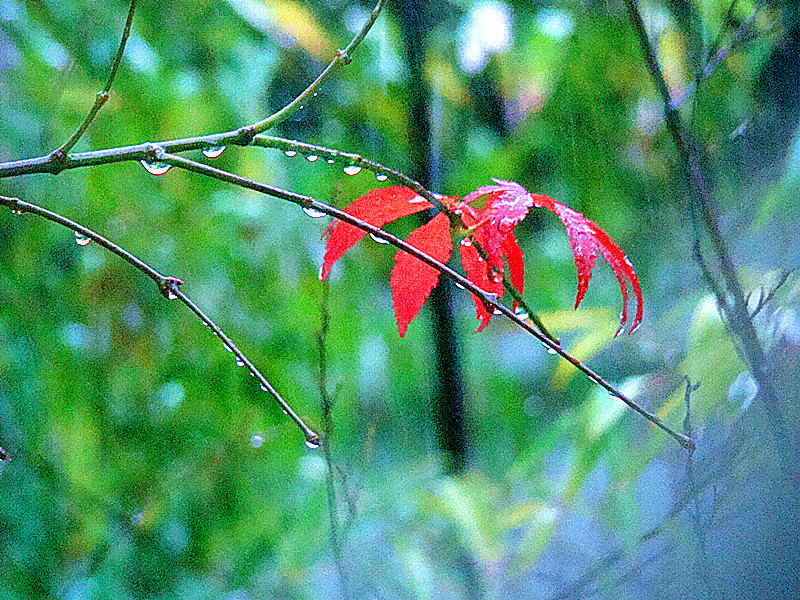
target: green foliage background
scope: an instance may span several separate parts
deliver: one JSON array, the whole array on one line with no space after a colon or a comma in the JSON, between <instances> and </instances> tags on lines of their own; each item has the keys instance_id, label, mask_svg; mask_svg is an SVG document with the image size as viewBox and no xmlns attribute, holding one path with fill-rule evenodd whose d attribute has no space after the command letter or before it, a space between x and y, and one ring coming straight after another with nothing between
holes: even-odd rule
<instances>
[{"instance_id":1,"label":"green foliage background","mask_svg":"<svg viewBox=\"0 0 800 600\"><path fill-rule=\"evenodd\" d=\"M13 457L0 474L0 598L332 598L341 592L329 544L324 461L224 348L183 306L164 300L148 279L94 245L79 248L68 231L30 216L0 215L0 442ZM647 559L640 536L665 519L687 488L686 455L674 443L545 352L534 340L499 320L478 335L470 298L454 289L454 304L466 382L470 462L466 473L448 474L431 419L433 347L427 310L399 340L387 288L392 251L368 240L352 250L332 274L328 373L335 392L333 454L345 477L337 477L344 533L342 559L355 598L550 597L614 551L623 558L598 576L593 592L607 597L694 597L695 588L661 580L660 569L680 568L730 595L749 575L723 577L725 536L769 535L734 517L754 484L762 502L773 479L751 484L755 473L772 465L770 443L756 444L719 482L723 512L735 515L720 534L711 515L707 561L697 559L699 533L691 514L713 515L709 484L693 509L665 522L653 573L627 571ZM517 228L526 257L527 299L575 353L679 430L684 417L683 376L702 384L693 397L693 425L700 435L698 478L713 472L719 441L738 431L751 440L770 435L747 405L749 379L691 256L692 235L678 160L621 2L457 2L430 3L425 72L433 93L434 137L441 153L442 194L464 194L498 176L551 195L598 222L631 256L644 287L647 319L636 334L615 339L620 292L608 267L599 264L583 308L574 313L575 271L565 234L550 214L532 215ZM183 278L185 290L240 346L300 414L319 424L317 332L320 328L322 220L310 219L297 207L182 172L152 178L136 162L0 181L0 192L48 207L102 233L164 273ZM111 99L75 152L233 129L275 111L311 81L370 9L340 0L142 1ZM731 54L682 111L712 155L721 219L747 290L770 289L797 261L797 122L768 66L796 23L796 9L778 4L765 7L753 26L757 35ZM127 10L125 2L0 0L0 161L47 154L73 132L105 78ZM397 14L407 3L391 3L348 67L337 72L308 106L279 127L279 134L354 152L408 171L409 84ZM378 184L368 172L346 177L340 169L260 148L230 148L215 165L342 206ZM704 0L691 11L682 2L642 3L646 24L659 35L659 56L676 91L689 83L729 4ZM757 322L784 385L787 420L797 416L795 380L800 332L797 279L791 277ZM512 43L473 75L458 63L471 18L484 7L513 11ZM790 558L772 574L777 589L787 590L794 551L779 522L777 544ZM739 22L751 15L754 3L742 0L733 12Z\"/></svg>"}]
</instances>

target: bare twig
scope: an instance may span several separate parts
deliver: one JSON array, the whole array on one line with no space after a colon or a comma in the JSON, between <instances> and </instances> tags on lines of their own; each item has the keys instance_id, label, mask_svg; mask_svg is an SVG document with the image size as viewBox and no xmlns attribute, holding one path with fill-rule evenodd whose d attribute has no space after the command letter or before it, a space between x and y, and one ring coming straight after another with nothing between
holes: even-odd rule
<instances>
[{"instance_id":1,"label":"bare twig","mask_svg":"<svg viewBox=\"0 0 800 600\"><path fill-rule=\"evenodd\" d=\"M292 101L277 112L254 124L248 128L255 134L263 132L284 120L302 106L329 75L341 64L348 65L352 60L352 54L361 43L376 21L386 0L379 0L365 23L361 29L344 50L338 50L335 57L312 83Z\"/></svg>"},{"instance_id":2,"label":"bare twig","mask_svg":"<svg viewBox=\"0 0 800 600\"><path fill-rule=\"evenodd\" d=\"M0 196L0 205L9 207L14 214L33 214L72 230L75 234L92 241L129 263L149 277L156 283L161 294L168 299L178 299L201 319L236 357L237 363L248 368L250 372L259 382L263 391L269 392L281 407L298 426L304 434L307 444L314 446L319 445L319 435L315 432L299 417L255 366L214 321L210 318L178 288L184 282L176 277L164 275L134 255L92 230L59 214L16 198Z\"/></svg>"},{"instance_id":3,"label":"bare twig","mask_svg":"<svg viewBox=\"0 0 800 600\"><path fill-rule=\"evenodd\" d=\"M693 82L684 88L670 103L672 108L676 109L683 105L698 89L703 81L711 76L730 52L745 40L751 31L751 27L761 9L767 2L763 0L756 5L750 17L737 28L733 35L731 40L727 45L720 47L721 41L727 32L727 28L731 20L731 14L737 0L734 0L728 10L724 24L717 38L709 51L708 58L704 67L696 76Z\"/></svg>"},{"instance_id":4,"label":"bare twig","mask_svg":"<svg viewBox=\"0 0 800 600\"><path fill-rule=\"evenodd\" d=\"M89 112L82 123L69 139L52 153L56 159L63 157L69 152L80 139L88 128L100 110L105 104L109 98L109 93L118 70L126 45L131 29L136 4L136 0L131 0L130 6L120 43L106 83L103 89L97 93L95 100Z\"/></svg>"},{"instance_id":5,"label":"bare twig","mask_svg":"<svg viewBox=\"0 0 800 600\"><path fill-rule=\"evenodd\" d=\"M757 305L751 314L751 318L754 318L775 296L780 289L786 282L790 276L796 269L792 269L785 271L778 282L770 292L766 295L763 294L763 290L761 289L759 301Z\"/></svg>"},{"instance_id":6,"label":"bare twig","mask_svg":"<svg viewBox=\"0 0 800 600\"><path fill-rule=\"evenodd\" d=\"M713 195L703 169L705 162L701 147L690 140L677 109L673 104L664 76L645 28L636 0L625 0L625 5L631 22L639 40L643 56L655 86L663 100L667 128L677 148L683 167L682 171L692 195L690 212L696 231L704 230L709 239L725 285L725 294L717 298L719 304L725 311L737 335L741 341L753 375L759 385L759 391L764 401L763 405L773 426L778 448L788 473L794 474L791 451L792 446L779 406L777 394L770 376L766 356L750 316L736 269L714 213L715 207ZM716 295L722 290L715 290Z\"/></svg>"},{"instance_id":7,"label":"bare twig","mask_svg":"<svg viewBox=\"0 0 800 600\"><path fill-rule=\"evenodd\" d=\"M570 355L558 344L540 332L526 320L522 319L506 306L499 302L493 294L489 294L455 271L397 237L347 213L307 196L301 195L231 173L178 156L156 151L156 159L169 165L212 178L297 204L301 207L329 215L365 231L412 255L451 279L481 299L481 301L509 319L540 341L543 345L562 357L596 383L655 425L670 435L682 446L687 449L694 449L694 443L685 436L671 429L658 418L635 403L610 383L579 360Z\"/></svg>"},{"instance_id":8,"label":"bare twig","mask_svg":"<svg viewBox=\"0 0 800 600\"><path fill-rule=\"evenodd\" d=\"M320 328L317 338L319 357L319 373L318 382L321 402L322 422L323 433L321 442L323 454L326 462L326 480L327 496L330 524L330 540L336 566L339 576L343 598L350 598L347 574L343 564L341 551L342 547L339 516L337 504L335 484L336 467L332 457L331 443L333 431L332 409L333 401L328 391L327 372L327 338L330 321L330 315L328 306L329 294L329 288L327 282L322 282L322 298L320 306Z\"/></svg>"}]
</instances>

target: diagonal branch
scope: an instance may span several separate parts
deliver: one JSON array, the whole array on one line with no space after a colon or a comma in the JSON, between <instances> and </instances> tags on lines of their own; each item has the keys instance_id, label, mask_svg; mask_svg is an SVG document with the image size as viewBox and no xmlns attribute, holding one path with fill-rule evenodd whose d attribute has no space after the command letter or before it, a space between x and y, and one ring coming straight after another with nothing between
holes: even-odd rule
<instances>
[{"instance_id":1,"label":"diagonal branch","mask_svg":"<svg viewBox=\"0 0 800 600\"><path fill-rule=\"evenodd\" d=\"M188 297L179 288L183 281L175 277L164 275L140 259L96 232L59 214L16 198L0 196L0 206L8 206L14 214L33 214L72 230L78 235L95 242L110 252L126 261L152 279L157 285L161 294L168 299L178 299L200 318L223 343L228 350L232 352L241 366L246 366L251 374L259 381L262 390L269 392L281 407L298 426L306 438L307 444L315 447L319 445L319 435L310 428L293 410L247 357L213 320L209 317Z\"/></svg>"},{"instance_id":2,"label":"diagonal branch","mask_svg":"<svg viewBox=\"0 0 800 600\"><path fill-rule=\"evenodd\" d=\"M209 177L250 190L294 203L301 207L326 214L367 232L408 253L435 269L481 299L484 303L505 316L555 353L559 355L588 377L649 421L670 435L683 447L690 450L694 449L693 440L673 430L657 417L641 407L598 374L579 360L570 355L557 343L546 336L499 301L493 294L489 294L449 267L441 263L399 238L343 211L308 196L298 194L244 177L182 157L158 151L156 156L159 161L184 170Z\"/></svg>"},{"instance_id":3,"label":"diagonal branch","mask_svg":"<svg viewBox=\"0 0 800 600\"><path fill-rule=\"evenodd\" d=\"M715 214L714 198L703 167L707 162L701 147L692 141L684 127L681 117L673 102L654 49L647 34L636 0L624 0L628 15L640 43L642 54L655 86L663 101L667 128L676 146L683 167L682 173L692 194L690 211L697 237L703 229L709 239L725 285L725 294L719 289L714 290L719 306L723 309L742 344L753 376L758 384L763 405L772 424L778 447L787 472L796 477L791 451L793 447L780 410L778 398L770 373L767 359L748 309L742 287ZM695 239L698 249L700 239Z\"/></svg>"},{"instance_id":4,"label":"diagonal branch","mask_svg":"<svg viewBox=\"0 0 800 600\"><path fill-rule=\"evenodd\" d=\"M247 128L254 134L260 133L274 126L284 120L301 107L304 102L310 98L315 91L330 74L340 65L348 65L352 60L352 54L365 38L379 16L386 0L379 0L364 25L344 50L338 50L336 55L320 74L304 91L288 104L273 114Z\"/></svg>"},{"instance_id":5,"label":"diagonal branch","mask_svg":"<svg viewBox=\"0 0 800 600\"><path fill-rule=\"evenodd\" d=\"M131 0L130 7L119 46L106 83L103 89L97 93L94 103L84 120L78 128L69 139L52 153L56 157L66 157L67 154L81 138L100 110L108 100L110 91L121 61L131 29L136 4L136 0Z\"/></svg>"}]
</instances>

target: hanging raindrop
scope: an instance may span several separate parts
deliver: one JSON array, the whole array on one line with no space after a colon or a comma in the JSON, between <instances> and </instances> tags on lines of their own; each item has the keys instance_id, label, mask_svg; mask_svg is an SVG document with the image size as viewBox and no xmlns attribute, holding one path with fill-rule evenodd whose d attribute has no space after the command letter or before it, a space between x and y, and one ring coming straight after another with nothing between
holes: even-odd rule
<instances>
[{"instance_id":1,"label":"hanging raindrop","mask_svg":"<svg viewBox=\"0 0 800 600\"><path fill-rule=\"evenodd\" d=\"M172 300L177 299L178 296L170 289L167 289L166 292L165 296L168 300Z\"/></svg>"},{"instance_id":2,"label":"hanging raindrop","mask_svg":"<svg viewBox=\"0 0 800 600\"><path fill-rule=\"evenodd\" d=\"M236 360L236 361L237 366L241 366L240 367L245 365L245 363L241 358L237 357Z\"/></svg>"},{"instance_id":3,"label":"hanging raindrop","mask_svg":"<svg viewBox=\"0 0 800 600\"><path fill-rule=\"evenodd\" d=\"M557 351L553 348L547 348L547 353L551 355L553 355L557 354Z\"/></svg>"},{"instance_id":4,"label":"hanging raindrop","mask_svg":"<svg viewBox=\"0 0 800 600\"><path fill-rule=\"evenodd\" d=\"M373 233L369 233L370 237L377 243L382 244L389 244L389 242L388 241L377 236Z\"/></svg>"},{"instance_id":5,"label":"hanging raindrop","mask_svg":"<svg viewBox=\"0 0 800 600\"><path fill-rule=\"evenodd\" d=\"M295 157L297 154L297 152L293 150L287 150L286 149L285 154L287 157Z\"/></svg>"},{"instance_id":6,"label":"hanging raindrop","mask_svg":"<svg viewBox=\"0 0 800 600\"><path fill-rule=\"evenodd\" d=\"M325 216L325 213L322 212L317 210L310 207L303 207L303 210L309 217L314 218L320 218Z\"/></svg>"},{"instance_id":7,"label":"hanging raindrop","mask_svg":"<svg viewBox=\"0 0 800 600\"><path fill-rule=\"evenodd\" d=\"M312 163L317 161L319 157L316 155L310 155L306 156L306 158L307 161Z\"/></svg>"},{"instance_id":8,"label":"hanging raindrop","mask_svg":"<svg viewBox=\"0 0 800 600\"><path fill-rule=\"evenodd\" d=\"M307 439L305 443L308 448L313 449L319 448L320 444L320 443L317 437L313 439Z\"/></svg>"},{"instance_id":9,"label":"hanging raindrop","mask_svg":"<svg viewBox=\"0 0 800 600\"><path fill-rule=\"evenodd\" d=\"M90 238L78 231L75 231L74 234L75 239L75 243L81 246L86 246L92 242Z\"/></svg>"},{"instance_id":10,"label":"hanging raindrop","mask_svg":"<svg viewBox=\"0 0 800 600\"><path fill-rule=\"evenodd\" d=\"M328 158L326 162L329 164L334 164L335 160L332 158Z\"/></svg>"},{"instance_id":11,"label":"hanging raindrop","mask_svg":"<svg viewBox=\"0 0 800 600\"><path fill-rule=\"evenodd\" d=\"M260 390L264 392L268 392L268 388L263 384L260 385Z\"/></svg>"},{"instance_id":12,"label":"hanging raindrop","mask_svg":"<svg viewBox=\"0 0 800 600\"><path fill-rule=\"evenodd\" d=\"M388 179L388 175L381 173L379 173L375 175L376 180L379 182L383 182L387 180Z\"/></svg>"},{"instance_id":13,"label":"hanging raindrop","mask_svg":"<svg viewBox=\"0 0 800 600\"><path fill-rule=\"evenodd\" d=\"M343 168L343 172L347 175L351 176L356 175L362 171L362 167L357 165L349 165L344 167Z\"/></svg>"},{"instance_id":14,"label":"hanging raindrop","mask_svg":"<svg viewBox=\"0 0 800 600\"><path fill-rule=\"evenodd\" d=\"M144 167L146 171L152 175L159 176L164 174L171 169L171 165L161 162L150 162L145 160L141 160L140 163Z\"/></svg>"},{"instance_id":15,"label":"hanging raindrop","mask_svg":"<svg viewBox=\"0 0 800 600\"><path fill-rule=\"evenodd\" d=\"M210 159L215 159L222 155L226 148L226 146L214 146L210 147L202 149L202 154L206 157Z\"/></svg>"}]
</instances>

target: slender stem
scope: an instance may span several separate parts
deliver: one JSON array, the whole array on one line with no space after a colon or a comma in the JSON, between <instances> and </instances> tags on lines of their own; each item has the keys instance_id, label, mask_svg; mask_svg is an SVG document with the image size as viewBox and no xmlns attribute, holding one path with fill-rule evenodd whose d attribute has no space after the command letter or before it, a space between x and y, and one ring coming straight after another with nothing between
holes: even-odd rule
<instances>
[{"instance_id":1,"label":"slender stem","mask_svg":"<svg viewBox=\"0 0 800 600\"><path fill-rule=\"evenodd\" d=\"M110 252L126 261L152 279L157 285L162 295L169 299L178 299L201 319L236 357L238 361L245 365L258 381L264 390L268 391L301 430L309 443L319 444L319 436L298 416L249 359L219 327L213 320L209 317L188 297L179 288L183 281L175 277L164 275L126 250L94 231L62 215L16 198L0 196L0 206L7 206L16 214L30 213L65 227L93 241Z\"/></svg>"},{"instance_id":2,"label":"slender stem","mask_svg":"<svg viewBox=\"0 0 800 600\"><path fill-rule=\"evenodd\" d=\"M768 416L773 425L777 444L787 471L794 475L790 439L779 408L778 396L770 376L766 356L749 313L737 272L713 211L714 200L702 166L706 162L701 154L702 150L698 144L690 142L679 113L673 102L653 47L647 34L636 0L624 0L630 20L639 40L643 56L655 86L663 100L666 124L683 164L683 174L693 195L690 212L697 236L702 226L708 236L728 294L721 294L721 290L714 290L720 307L725 311L743 346L754 378L758 384ZM726 295L730 296L732 302L727 301ZM699 238L695 241L699 249Z\"/></svg>"},{"instance_id":3,"label":"slender stem","mask_svg":"<svg viewBox=\"0 0 800 600\"><path fill-rule=\"evenodd\" d=\"M52 153L57 157L65 156L74 146L78 142L109 98L109 93L118 70L130 33L136 4L136 0L131 0L130 6L120 43L106 83L103 89L97 94L94 102L83 122L68 140Z\"/></svg>"},{"instance_id":4,"label":"slender stem","mask_svg":"<svg viewBox=\"0 0 800 600\"><path fill-rule=\"evenodd\" d=\"M520 318L510 309L498 301L494 295L489 294L455 271L397 237L360 219L308 196L301 195L231 173L178 156L165 153L158 153L158 160L179 168L294 203L304 208L308 208L331 216L369 233L410 254L454 281L508 318L533 336L544 345L559 355L588 377L649 421L670 435L684 448L693 449L695 444L686 437L670 428L654 415L639 406L602 377L580 361L569 354L558 344L532 326L528 321Z\"/></svg>"},{"instance_id":5,"label":"slender stem","mask_svg":"<svg viewBox=\"0 0 800 600\"><path fill-rule=\"evenodd\" d=\"M699 88L702 82L711 76L731 51L739 45L746 37L759 12L766 2L763 0L757 4L749 18L738 27L731 40L727 45L720 47L721 41L727 30L727 26L730 21L732 10L738 0L734 0L730 6L723 27L711 48L705 66L696 76L693 82L684 88L676 98L670 101L671 107L676 109L683 105Z\"/></svg>"},{"instance_id":6,"label":"slender stem","mask_svg":"<svg viewBox=\"0 0 800 600\"><path fill-rule=\"evenodd\" d=\"M336 55L320 74L304 91L288 104L278 111L249 127L253 133L260 133L278 124L300 108L303 103L307 101L329 75L341 64L349 64L352 59L351 55L364 39L376 21L386 0L379 0L364 25L344 50L339 50Z\"/></svg>"}]
</instances>

